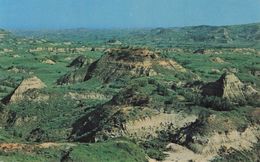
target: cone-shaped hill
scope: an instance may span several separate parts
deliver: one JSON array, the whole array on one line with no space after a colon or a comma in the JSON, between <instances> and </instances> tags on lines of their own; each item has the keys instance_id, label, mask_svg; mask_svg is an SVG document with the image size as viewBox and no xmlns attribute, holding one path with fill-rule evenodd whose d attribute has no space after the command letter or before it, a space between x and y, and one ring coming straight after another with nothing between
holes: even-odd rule
<instances>
[{"instance_id":1,"label":"cone-shaped hill","mask_svg":"<svg viewBox=\"0 0 260 162\"><path fill-rule=\"evenodd\" d=\"M62 77L58 80L58 84L63 84L74 83L78 81L85 81L91 79L92 77L96 77L100 79L105 83L119 79L125 78L129 78L147 76L163 75L166 73L168 74L185 73L188 71L176 62L172 60L162 58L159 53L154 52L147 49L139 48L121 48L119 49L111 49L107 50L103 56L98 60L94 62L87 67L88 68L84 67L84 70L80 69L76 71L71 72Z\"/></svg>"},{"instance_id":2,"label":"cone-shaped hill","mask_svg":"<svg viewBox=\"0 0 260 162\"><path fill-rule=\"evenodd\" d=\"M224 73L217 81L213 82L211 82L202 87L202 94L205 96L216 96L228 99L229 100L234 102L237 101L245 100L249 97L256 96L258 92L250 86L248 85L243 84L233 73Z\"/></svg>"},{"instance_id":3,"label":"cone-shaped hill","mask_svg":"<svg viewBox=\"0 0 260 162\"><path fill-rule=\"evenodd\" d=\"M14 91L4 98L3 97L2 101L4 104L17 102L21 101L27 97L29 97L24 94L30 90L41 89L47 86L38 78L34 76L34 77L29 78L25 79L16 87Z\"/></svg>"}]
</instances>

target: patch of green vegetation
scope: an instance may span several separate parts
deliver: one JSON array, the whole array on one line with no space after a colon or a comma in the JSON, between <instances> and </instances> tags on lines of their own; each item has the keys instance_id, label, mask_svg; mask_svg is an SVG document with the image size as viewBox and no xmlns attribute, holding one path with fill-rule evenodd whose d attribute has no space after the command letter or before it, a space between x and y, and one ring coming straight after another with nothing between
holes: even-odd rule
<instances>
[{"instance_id":1,"label":"patch of green vegetation","mask_svg":"<svg viewBox=\"0 0 260 162\"><path fill-rule=\"evenodd\" d=\"M50 158L40 155L30 154L26 154L22 152L16 152L8 153L0 152L0 160L4 161L5 162L45 162L47 161L52 162L59 161L59 158Z\"/></svg>"},{"instance_id":2,"label":"patch of green vegetation","mask_svg":"<svg viewBox=\"0 0 260 162\"><path fill-rule=\"evenodd\" d=\"M92 144L73 144L76 146L67 147L66 145L55 148L36 148L32 144L27 147L32 147L30 152L22 152L26 150L22 150L9 152L5 152L1 151L0 154L0 160L7 162L44 162L48 161L49 162L64 161L68 160L79 162L84 162L88 161L93 162L104 162L102 161L111 162L144 162L148 161L145 152L137 145L132 142L125 139L114 139L116 140L111 140L104 142Z\"/></svg>"},{"instance_id":3,"label":"patch of green vegetation","mask_svg":"<svg viewBox=\"0 0 260 162\"><path fill-rule=\"evenodd\" d=\"M87 30L83 29L54 31L16 32L20 35L32 36L35 38L19 38L9 33L0 45L0 99L12 92L23 79L29 76L38 76L48 87L38 91L42 95L47 95L51 99L37 102L27 100L7 105L1 105L0 134L0 141L10 143L41 142L45 141L62 142L69 141L74 127L81 128L79 135L90 134L90 141L94 141L104 134L103 142L93 143L77 143L69 149L61 148L38 149L31 152L24 150L9 152L0 151L0 161L26 161L30 162L47 161L58 161L65 157L77 162L86 161L136 162L147 161L146 154L155 159L162 161L165 157L165 146L170 142L182 143L181 139L176 141L176 134L189 130L188 135L208 135L213 132L227 132L235 129L241 132L251 124L259 123L257 108L260 103L258 99L253 97L234 104L225 99L218 97L204 97L200 95L200 86L207 82L218 79L226 71L230 71L236 74L243 83L249 84L255 89L259 90L260 82L259 73L260 67L259 48L259 24L250 24L241 26L225 26L217 27L205 26L178 28L96 30ZM123 64L109 67L101 68L98 75L85 80L87 67L78 73L82 82L73 84L57 85L57 80L63 75L78 69L66 66L78 56L83 56L92 61L98 60L104 53L105 48L124 47L147 47L161 52L161 57L165 59L172 59L186 68L187 72L173 71L158 65L152 67L159 75L147 77L134 77L130 75L124 75L124 70L129 70L133 65L127 67ZM140 120L157 114L164 113L170 114L180 112L199 116L198 121L175 131L170 125L168 129L157 132L158 137L149 139L145 141L138 141L141 147L125 139L108 140L114 137L113 133L124 136L124 124L128 121ZM215 161L259 161L259 145L257 144L252 151L235 151L229 154L223 154ZM193 150L199 150L197 145L193 143L184 145ZM143 61L142 55L137 58L131 54L127 59ZM122 42L122 45L112 45L109 40ZM53 60L55 64L47 64L42 61L48 59ZM60 48L61 51L46 50L49 47ZM86 51L76 51L72 48L86 48ZM78 94L74 98L66 96L70 93ZM115 71L122 70L114 80ZM89 94L94 98L83 97ZM112 81L103 82L101 78ZM33 51L38 48L43 50ZM104 69L108 70L104 75ZM210 117L213 122L208 121ZM81 99L78 95L83 95Z\"/></svg>"},{"instance_id":4,"label":"patch of green vegetation","mask_svg":"<svg viewBox=\"0 0 260 162\"><path fill-rule=\"evenodd\" d=\"M143 162L147 161L145 152L143 150L133 143L128 141L122 140L114 140L116 141L111 140L113 141L108 141L100 143L93 144L81 145L78 147L74 148L70 155L72 159L79 162L83 162L87 161L96 162L104 161L111 162Z\"/></svg>"},{"instance_id":5,"label":"patch of green vegetation","mask_svg":"<svg viewBox=\"0 0 260 162\"><path fill-rule=\"evenodd\" d=\"M164 153L166 150L167 141L164 140L162 136L158 136L160 137L157 139L148 140L140 143L140 144L143 148L148 156L154 159L159 160L164 160L166 156L166 154Z\"/></svg>"},{"instance_id":6,"label":"patch of green vegetation","mask_svg":"<svg viewBox=\"0 0 260 162\"><path fill-rule=\"evenodd\" d=\"M107 44L108 41L114 39L121 41L124 45L147 46L159 48L167 48L180 47L184 48L227 47L254 47L259 48L258 44L255 42L259 42L259 24L254 24L239 25L227 26L204 26L206 25L192 27L174 28L167 28L145 29L113 29L99 30L91 29L93 30L85 29L57 30L47 31L17 31L16 34L23 36L27 36L34 37L40 39L46 39L51 41L58 42L71 41L75 45L88 45L94 47L102 46L111 47L111 45Z\"/></svg>"},{"instance_id":7,"label":"patch of green vegetation","mask_svg":"<svg viewBox=\"0 0 260 162\"><path fill-rule=\"evenodd\" d=\"M31 131L40 127L46 135L45 141L53 141L66 140L70 132L70 128L73 122L78 118L84 113L91 110L91 107L102 102L103 101L97 100L87 100L83 102L76 102L68 97L62 97L63 93L58 93L55 97L52 93L52 99L47 102L33 102L23 101L18 103L8 105L5 110L15 113L12 119L10 118L6 126L8 128L7 130L16 136L26 138L29 136Z\"/></svg>"}]
</instances>

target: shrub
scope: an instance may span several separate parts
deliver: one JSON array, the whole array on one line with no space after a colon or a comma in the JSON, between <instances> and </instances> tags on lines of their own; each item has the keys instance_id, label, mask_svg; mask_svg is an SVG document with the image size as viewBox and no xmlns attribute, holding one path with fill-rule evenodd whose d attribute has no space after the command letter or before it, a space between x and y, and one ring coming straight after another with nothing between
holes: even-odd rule
<instances>
[{"instance_id":1,"label":"shrub","mask_svg":"<svg viewBox=\"0 0 260 162\"><path fill-rule=\"evenodd\" d=\"M140 144L143 146L143 147L147 155L152 158L157 160L161 160L165 159L166 155L163 153L165 150L166 143L161 141L157 139L152 140L146 141Z\"/></svg>"},{"instance_id":2,"label":"shrub","mask_svg":"<svg viewBox=\"0 0 260 162\"><path fill-rule=\"evenodd\" d=\"M220 111L229 111L233 109L234 109L234 104L229 101L228 99L215 96L202 96L199 94L194 93L189 91L182 91L181 93L187 100L187 101L191 102L195 105L202 106L208 108L212 108L213 110ZM245 103L241 102L240 105L242 105Z\"/></svg>"},{"instance_id":3,"label":"shrub","mask_svg":"<svg viewBox=\"0 0 260 162\"><path fill-rule=\"evenodd\" d=\"M139 86L142 87L143 87L147 86L148 82L148 80L146 79L141 79L137 81Z\"/></svg>"},{"instance_id":4,"label":"shrub","mask_svg":"<svg viewBox=\"0 0 260 162\"><path fill-rule=\"evenodd\" d=\"M158 83L157 88L156 90L159 95L164 96L168 96L169 94L168 88L166 86L159 84Z\"/></svg>"},{"instance_id":5,"label":"shrub","mask_svg":"<svg viewBox=\"0 0 260 162\"><path fill-rule=\"evenodd\" d=\"M148 79L148 84L153 84L154 86L157 82L155 79L151 78Z\"/></svg>"},{"instance_id":6,"label":"shrub","mask_svg":"<svg viewBox=\"0 0 260 162\"><path fill-rule=\"evenodd\" d=\"M199 101L200 102L200 106L203 106L207 108L211 108L218 111L229 111L235 108L234 107L234 106L228 99L214 96L203 96ZM196 101L198 102L198 100Z\"/></svg>"}]
</instances>

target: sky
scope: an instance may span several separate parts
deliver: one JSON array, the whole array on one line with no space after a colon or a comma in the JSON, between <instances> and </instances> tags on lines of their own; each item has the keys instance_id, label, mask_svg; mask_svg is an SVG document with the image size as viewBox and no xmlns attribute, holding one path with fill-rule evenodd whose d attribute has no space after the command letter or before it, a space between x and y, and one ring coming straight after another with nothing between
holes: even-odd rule
<instances>
[{"instance_id":1,"label":"sky","mask_svg":"<svg viewBox=\"0 0 260 162\"><path fill-rule=\"evenodd\" d=\"M53 29L76 28L134 28L157 27L175 27L201 25L221 25L242 24L260 22L260 0L0 0L0 28L15 29Z\"/></svg>"}]
</instances>

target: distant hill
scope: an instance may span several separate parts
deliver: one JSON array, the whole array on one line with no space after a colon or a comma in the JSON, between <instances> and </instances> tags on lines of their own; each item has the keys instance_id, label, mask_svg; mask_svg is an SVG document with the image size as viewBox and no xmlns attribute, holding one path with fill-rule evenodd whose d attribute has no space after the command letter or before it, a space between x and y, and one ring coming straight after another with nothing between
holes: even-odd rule
<instances>
[{"instance_id":1,"label":"distant hill","mask_svg":"<svg viewBox=\"0 0 260 162\"><path fill-rule=\"evenodd\" d=\"M0 40L4 38L9 35L10 35L10 32L7 31L3 29L0 29Z\"/></svg>"},{"instance_id":2,"label":"distant hill","mask_svg":"<svg viewBox=\"0 0 260 162\"><path fill-rule=\"evenodd\" d=\"M0 161L21 161L25 162L40 161L59 161L63 162L76 161L106 162L133 161L140 162L149 161L212 161L216 162L225 161L260 161L260 76L260 65L259 24L250 24L246 25L222 26L204 26L173 28L139 29L92 30L84 29L72 29L53 31L20 31L10 32L0 29L0 102Z\"/></svg>"},{"instance_id":3,"label":"distant hill","mask_svg":"<svg viewBox=\"0 0 260 162\"><path fill-rule=\"evenodd\" d=\"M133 45L144 45L154 47L163 47L167 48L172 47L192 47L196 46L201 47L260 47L260 23L256 23L252 24L239 25L225 26L208 26L204 25L200 26L166 28L144 29L105 29L103 30L99 29L97 30L80 28L78 29L54 30L23 31L14 31L15 34L22 36L27 36L31 37L48 39L54 41L75 41L84 43L88 43L94 45L99 45L112 39L118 40L124 44Z\"/></svg>"}]
</instances>

